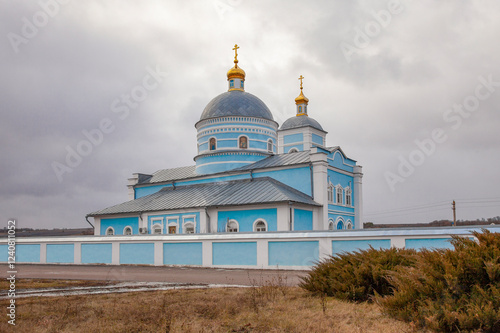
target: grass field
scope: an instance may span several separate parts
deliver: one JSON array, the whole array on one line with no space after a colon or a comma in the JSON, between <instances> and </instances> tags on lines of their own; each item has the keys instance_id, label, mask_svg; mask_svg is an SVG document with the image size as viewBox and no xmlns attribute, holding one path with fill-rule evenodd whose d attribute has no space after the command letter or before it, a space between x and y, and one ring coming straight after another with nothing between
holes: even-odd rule
<instances>
[{"instance_id":1,"label":"grass field","mask_svg":"<svg viewBox=\"0 0 500 333\"><path fill-rule=\"evenodd\" d=\"M16 324L15 331L24 332L311 332L418 332L408 324L391 319L383 315L376 304L358 304L343 302L330 298L323 299L313 296L299 288L271 284L263 287L178 290L135 293L56 297L33 297L16 300ZM99 282L38 280L22 281L18 282L18 288L34 287L43 288L50 286L57 287L97 284ZM0 323L0 332L14 331L12 326L7 323L7 315ZM1 309L6 309L8 300L0 300ZM4 291L6 285L2 280L1 286Z\"/></svg>"}]
</instances>

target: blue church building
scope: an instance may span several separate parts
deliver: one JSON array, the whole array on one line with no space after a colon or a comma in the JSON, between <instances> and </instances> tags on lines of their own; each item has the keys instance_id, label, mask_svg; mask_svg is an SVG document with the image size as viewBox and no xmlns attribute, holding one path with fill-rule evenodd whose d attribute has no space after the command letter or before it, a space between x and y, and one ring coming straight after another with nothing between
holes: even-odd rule
<instances>
[{"instance_id":1,"label":"blue church building","mask_svg":"<svg viewBox=\"0 0 500 333\"><path fill-rule=\"evenodd\" d=\"M235 44L234 66L227 73L228 91L217 96L208 103L195 126L197 133L197 154L194 158L194 165L179 168L161 169L152 174L135 173L128 181L129 201L93 212L86 217L94 217L95 235L175 234L292 231L362 229L362 167L348 157L339 146L328 146L326 142L327 133L319 123L309 116L308 99L303 92L302 76L300 76L300 93L295 100L296 114L279 126L266 104L257 97L245 91L245 71L238 66L238 48Z\"/></svg>"}]
</instances>

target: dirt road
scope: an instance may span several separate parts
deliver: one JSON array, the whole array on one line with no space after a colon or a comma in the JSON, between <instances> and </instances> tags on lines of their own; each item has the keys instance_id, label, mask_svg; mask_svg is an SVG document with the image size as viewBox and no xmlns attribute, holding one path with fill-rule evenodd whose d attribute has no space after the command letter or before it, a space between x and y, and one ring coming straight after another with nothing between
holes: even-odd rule
<instances>
[{"instance_id":1,"label":"dirt road","mask_svg":"<svg viewBox=\"0 0 500 333\"><path fill-rule=\"evenodd\" d=\"M179 267L136 266L74 265L42 265L16 264L17 278L71 279L92 280L131 281L158 282L184 283L195 284L220 284L243 285L261 285L267 282L280 277L286 280L286 284L290 286L294 286L298 284L301 276L305 276L308 272L302 271L276 270L255 270L233 269L203 268ZM6 278L8 269L7 264L0 264L0 278Z\"/></svg>"}]
</instances>

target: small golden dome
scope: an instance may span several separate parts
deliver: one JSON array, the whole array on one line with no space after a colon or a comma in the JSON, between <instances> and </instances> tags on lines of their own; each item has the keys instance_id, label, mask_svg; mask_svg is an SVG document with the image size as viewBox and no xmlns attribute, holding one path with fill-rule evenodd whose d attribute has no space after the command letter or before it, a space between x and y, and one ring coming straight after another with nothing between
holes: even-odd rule
<instances>
[{"instance_id":1,"label":"small golden dome","mask_svg":"<svg viewBox=\"0 0 500 333\"><path fill-rule=\"evenodd\" d=\"M238 67L237 62L236 60L235 62L235 66L232 68L227 72L227 76L228 80L231 79L236 78L245 80L245 75L246 75L244 70Z\"/></svg>"},{"instance_id":2,"label":"small golden dome","mask_svg":"<svg viewBox=\"0 0 500 333\"><path fill-rule=\"evenodd\" d=\"M300 94L296 99L295 97L295 103L297 104L306 103L306 105L309 101L309 99L303 95L302 88Z\"/></svg>"}]
</instances>

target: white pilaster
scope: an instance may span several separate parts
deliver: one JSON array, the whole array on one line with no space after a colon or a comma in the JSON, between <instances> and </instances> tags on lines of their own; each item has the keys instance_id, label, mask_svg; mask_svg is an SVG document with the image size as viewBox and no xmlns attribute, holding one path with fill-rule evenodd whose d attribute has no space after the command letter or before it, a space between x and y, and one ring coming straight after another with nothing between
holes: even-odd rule
<instances>
[{"instance_id":1,"label":"white pilaster","mask_svg":"<svg viewBox=\"0 0 500 333\"><path fill-rule=\"evenodd\" d=\"M81 242L75 242L74 245L74 264L81 264Z\"/></svg>"},{"instance_id":2,"label":"white pilaster","mask_svg":"<svg viewBox=\"0 0 500 333\"><path fill-rule=\"evenodd\" d=\"M202 266L207 267L211 267L213 262L212 257L213 256L212 251L212 241L210 240L208 241L202 241Z\"/></svg>"},{"instance_id":3,"label":"white pilaster","mask_svg":"<svg viewBox=\"0 0 500 333\"><path fill-rule=\"evenodd\" d=\"M120 263L120 243L116 242L113 242L112 245L112 265L119 265Z\"/></svg>"},{"instance_id":4,"label":"white pilaster","mask_svg":"<svg viewBox=\"0 0 500 333\"><path fill-rule=\"evenodd\" d=\"M289 207L286 203L286 205L279 205L277 208L277 231L288 231L290 230L289 221Z\"/></svg>"},{"instance_id":5,"label":"white pilaster","mask_svg":"<svg viewBox=\"0 0 500 333\"><path fill-rule=\"evenodd\" d=\"M268 268L268 241L266 240L257 240L257 267L260 268Z\"/></svg>"},{"instance_id":6,"label":"white pilaster","mask_svg":"<svg viewBox=\"0 0 500 333\"><path fill-rule=\"evenodd\" d=\"M354 201L355 221L355 229L363 229L363 207L362 184L362 179L363 175L361 166L356 166L353 168L354 176L354 182L353 197Z\"/></svg>"},{"instance_id":7,"label":"white pilaster","mask_svg":"<svg viewBox=\"0 0 500 333\"><path fill-rule=\"evenodd\" d=\"M327 154L323 152L320 152L316 149L312 149L312 152L310 156L312 164L313 170L313 185L314 189L313 198L316 202L322 205L320 209L319 217L317 221L314 221L313 230L323 230L327 229L328 213L327 186L327 175L328 169Z\"/></svg>"},{"instance_id":8,"label":"white pilaster","mask_svg":"<svg viewBox=\"0 0 500 333\"><path fill-rule=\"evenodd\" d=\"M98 217L94 217L94 235L98 236L99 234L100 236L101 223L101 219Z\"/></svg>"},{"instance_id":9,"label":"white pilaster","mask_svg":"<svg viewBox=\"0 0 500 333\"><path fill-rule=\"evenodd\" d=\"M154 265L157 266L162 266L163 264L163 243L160 241L155 241L154 244Z\"/></svg>"},{"instance_id":10,"label":"white pilaster","mask_svg":"<svg viewBox=\"0 0 500 333\"><path fill-rule=\"evenodd\" d=\"M41 243L40 246L40 263L46 263L47 255L47 244L45 243Z\"/></svg>"}]
</instances>

